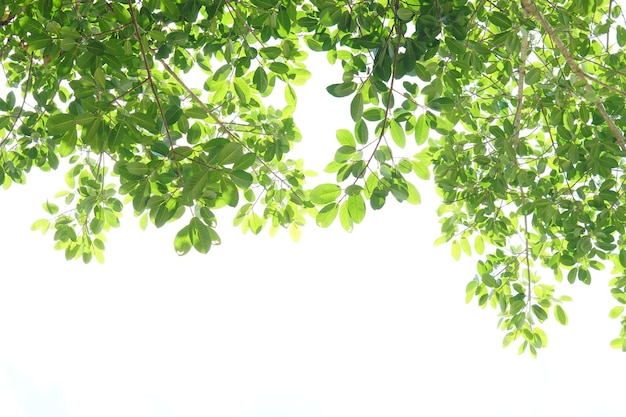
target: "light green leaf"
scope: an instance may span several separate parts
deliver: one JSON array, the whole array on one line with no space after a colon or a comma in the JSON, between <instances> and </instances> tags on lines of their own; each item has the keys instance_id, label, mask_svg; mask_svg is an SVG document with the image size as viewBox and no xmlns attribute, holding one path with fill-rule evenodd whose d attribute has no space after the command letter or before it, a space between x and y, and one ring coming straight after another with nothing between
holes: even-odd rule
<instances>
[{"instance_id":1,"label":"light green leaf","mask_svg":"<svg viewBox=\"0 0 626 417\"><path fill-rule=\"evenodd\" d=\"M423 114L418 117L415 127L415 138L417 145L421 145L428 139L429 135L429 127L426 118L427 117Z\"/></svg>"},{"instance_id":2,"label":"light green leaf","mask_svg":"<svg viewBox=\"0 0 626 417\"><path fill-rule=\"evenodd\" d=\"M478 234L475 238L474 243L474 247L478 255L482 255L484 252L484 242L483 238L479 235Z\"/></svg>"},{"instance_id":3,"label":"light green leaf","mask_svg":"<svg viewBox=\"0 0 626 417\"><path fill-rule=\"evenodd\" d=\"M554 307L554 314L557 321L558 322L562 325L567 325L568 323L568 318L566 313L562 307L558 304L557 303Z\"/></svg>"},{"instance_id":4,"label":"light green leaf","mask_svg":"<svg viewBox=\"0 0 626 417\"><path fill-rule=\"evenodd\" d=\"M351 232L353 229L353 222L350 216L348 208L348 204L345 200L341 205L339 211L339 217L342 228L348 232Z\"/></svg>"},{"instance_id":5,"label":"light green leaf","mask_svg":"<svg viewBox=\"0 0 626 417\"><path fill-rule=\"evenodd\" d=\"M289 232L291 239L295 242L299 242L299 241L301 237L301 230L299 226L295 223L291 223L289 226Z\"/></svg>"},{"instance_id":6,"label":"light green leaf","mask_svg":"<svg viewBox=\"0 0 626 417\"><path fill-rule=\"evenodd\" d=\"M47 219L40 219L36 221L31 225L31 230L34 231L41 229L42 234L45 234L48 230L50 226L50 221Z\"/></svg>"},{"instance_id":7,"label":"light green leaf","mask_svg":"<svg viewBox=\"0 0 626 417\"><path fill-rule=\"evenodd\" d=\"M289 85L286 85L284 95L285 93L285 99L288 106L295 106L297 102L297 99L295 91L293 87Z\"/></svg>"},{"instance_id":8,"label":"light green leaf","mask_svg":"<svg viewBox=\"0 0 626 417\"><path fill-rule=\"evenodd\" d=\"M339 205L336 203L331 203L322 208L319 212L316 217L316 222L318 226L323 227L329 227L337 216L339 209Z\"/></svg>"},{"instance_id":9,"label":"light green leaf","mask_svg":"<svg viewBox=\"0 0 626 417\"><path fill-rule=\"evenodd\" d=\"M336 133L336 137L339 143L344 146L355 147L356 147L356 142L354 137L351 132L345 129L339 129Z\"/></svg>"},{"instance_id":10,"label":"light green leaf","mask_svg":"<svg viewBox=\"0 0 626 417\"><path fill-rule=\"evenodd\" d=\"M394 118L389 121L390 125L390 133L393 140L400 148L404 148L406 141L405 131L401 126Z\"/></svg>"},{"instance_id":11,"label":"light green leaf","mask_svg":"<svg viewBox=\"0 0 626 417\"><path fill-rule=\"evenodd\" d=\"M363 198L361 194L355 194L348 197L347 203L349 215L351 220L355 223L360 223L364 219L366 210L366 206Z\"/></svg>"},{"instance_id":12,"label":"light green leaf","mask_svg":"<svg viewBox=\"0 0 626 417\"><path fill-rule=\"evenodd\" d=\"M456 260L458 261L460 259L461 255L461 250L459 242L456 240L455 239L452 243L451 248L452 257Z\"/></svg>"},{"instance_id":13,"label":"light green leaf","mask_svg":"<svg viewBox=\"0 0 626 417\"><path fill-rule=\"evenodd\" d=\"M340 196L341 192L341 188L336 184L320 184L314 188L311 192L310 197L311 202L318 205L324 205L333 202Z\"/></svg>"},{"instance_id":14,"label":"light green leaf","mask_svg":"<svg viewBox=\"0 0 626 417\"><path fill-rule=\"evenodd\" d=\"M624 310L624 306L617 306L613 308L612 308L609 313L609 317L612 319L614 319L618 317L622 314Z\"/></svg>"}]
</instances>

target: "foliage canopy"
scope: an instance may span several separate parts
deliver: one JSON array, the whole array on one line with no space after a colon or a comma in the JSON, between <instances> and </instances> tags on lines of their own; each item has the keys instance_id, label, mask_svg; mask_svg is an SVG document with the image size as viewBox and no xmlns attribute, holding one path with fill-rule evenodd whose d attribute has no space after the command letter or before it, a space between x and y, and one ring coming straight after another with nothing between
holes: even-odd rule
<instances>
[{"instance_id":1,"label":"foliage canopy","mask_svg":"<svg viewBox=\"0 0 626 417\"><path fill-rule=\"evenodd\" d=\"M67 190L56 195L69 211L50 201L43 206L52 217L34 222L33 229L53 230L56 247L68 258L103 259L105 231L118 226L124 205L131 205L144 228L149 221L158 227L184 217L185 221L173 244L180 255L193 249L205 253L221 239L214 230L218 208L238 207L235 224L254 233L286 227L296 241L307 216L324 228L337 220L348 231L363 220L367 209L380 210L389 198L418 204L420 195L411 181L433 177L441 196L442 242L451 241L452 255L479 253L476 278L467 285L467 299L497 308L505 345L520 339L520 350L534 353L548 342L539 326L551 314L563 325L568 320L551 280L590 283L593 269L614 268L610 291L618 303L609 316L621 319L622 330L611 346L626 350L626 270L625 138L626 32L621 8L614 0L475 0L242 0L13 0L0 2L0 53L9 89L0 100L0 181L5 187L22 182L33 167L47 171L66 166ZM326 169L336 180L307 189L303 161L289 159L289 151L301 137L293 119L297 88L310 77L306 60L311 52L324 53L330 64L341 64L344 77L326 89L333 97L350 97L349 113L354 124L337 132L338 148ZM201 90L185 84L182 74L201 70L205 81ZM273 93L283 95L284 108L267 104ZM415 155L403 155L408 140L420 148Z\"/></svg>"}]
</instances>

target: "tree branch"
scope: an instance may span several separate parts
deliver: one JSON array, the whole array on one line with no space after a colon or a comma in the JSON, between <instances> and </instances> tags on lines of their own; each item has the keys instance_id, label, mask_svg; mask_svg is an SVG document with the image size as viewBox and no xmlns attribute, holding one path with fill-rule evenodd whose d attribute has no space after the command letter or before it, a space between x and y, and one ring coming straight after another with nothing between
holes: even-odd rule
<instances>
[{"instance_id":1,"label":"tree branch","mask_svg":"<svg viewBox=\"0 0 626 417\"><path fill-rule=\"evenodd\" d=\"M148 82L150 86L159 110L159 112L169 143L171 152L174 152L174 144L165 115L164 109L158 94L158 91L155 85L145 49L141 36L140 29L138 25L133 7L133 0L128 0L129 11L139 46L142 58L147 75ZM181 171L179 161L175 159L175 163L178 171L179 183L182 187L183 181L182 173Z\"/></svg>"},{"instance_id":2,"label":"tree branch","mask_svg":"<svg viewBox=\"0 0 626 417\"><path fill-rule=\"evenodd\" d=\"M552 26L538 9L533 0L521 0L521 4L524 10L535 18L543 28L564 58L567 64L578 78L584 81L586 91L593 94L594 92L589 83L590 79L592 82L594 79L583 71L577 63L572 55L557 34ZM622 149L626 151L626 139L623 133L615 124L609 115L601 101L595 99L593 103L606 122L609 128L614 135L617 142Z\"/></svg>"}]
</instances>

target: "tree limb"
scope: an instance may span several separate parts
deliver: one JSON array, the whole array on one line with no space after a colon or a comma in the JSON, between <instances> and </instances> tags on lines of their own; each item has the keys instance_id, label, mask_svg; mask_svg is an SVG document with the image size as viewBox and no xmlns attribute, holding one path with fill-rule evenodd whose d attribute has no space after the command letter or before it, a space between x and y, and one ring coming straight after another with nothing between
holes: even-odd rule
<instances>
[{"instance_id":1,"label":"tree limb","mask_svg":"<svg viewBox=\"0 0 626 417\"><path fill-rule=\"evenodd\" d=\"M578 78L585 82L585 90L590 93L595 93L588 82L594 79L582 70L572 55L557 34L552 26L538 9L533 0L521 0L521 4L524 10L535 18L543 28L564 58L567 64ZM614 135L617 142L622 149L626 151L626 139L623 133L615 124L609 115L601 101L595 99L593 103L606 122L609 128Z\"/></svg>"}]
</instances>

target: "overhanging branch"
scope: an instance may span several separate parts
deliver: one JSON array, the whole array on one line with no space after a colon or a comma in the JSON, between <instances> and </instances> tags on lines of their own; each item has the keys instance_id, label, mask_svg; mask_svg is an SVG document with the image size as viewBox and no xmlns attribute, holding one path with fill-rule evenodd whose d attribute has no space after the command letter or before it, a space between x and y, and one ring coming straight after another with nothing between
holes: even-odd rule
<instances>
[{"instance_id":1,"label":"overhanging branch","mask_svg":"<svg viewBox=\"0 0 626 417\"><path fill-rule=\"evenodd\" d=\"M540 11L532 0L521 0L521 4L524 10L536 19L555 45L564 58L567 64L575 75L585 83L585 90L589 93L595 93L588 82L594 79L584 72L580 67L561 39L556 33L554 29ZM616 125L609 115L601 101L595 99L593 103L607 124L609 128L614 135L617 142L622 149L626 151L626 139L622 131Z\"/></svg>"}]
</instances>

